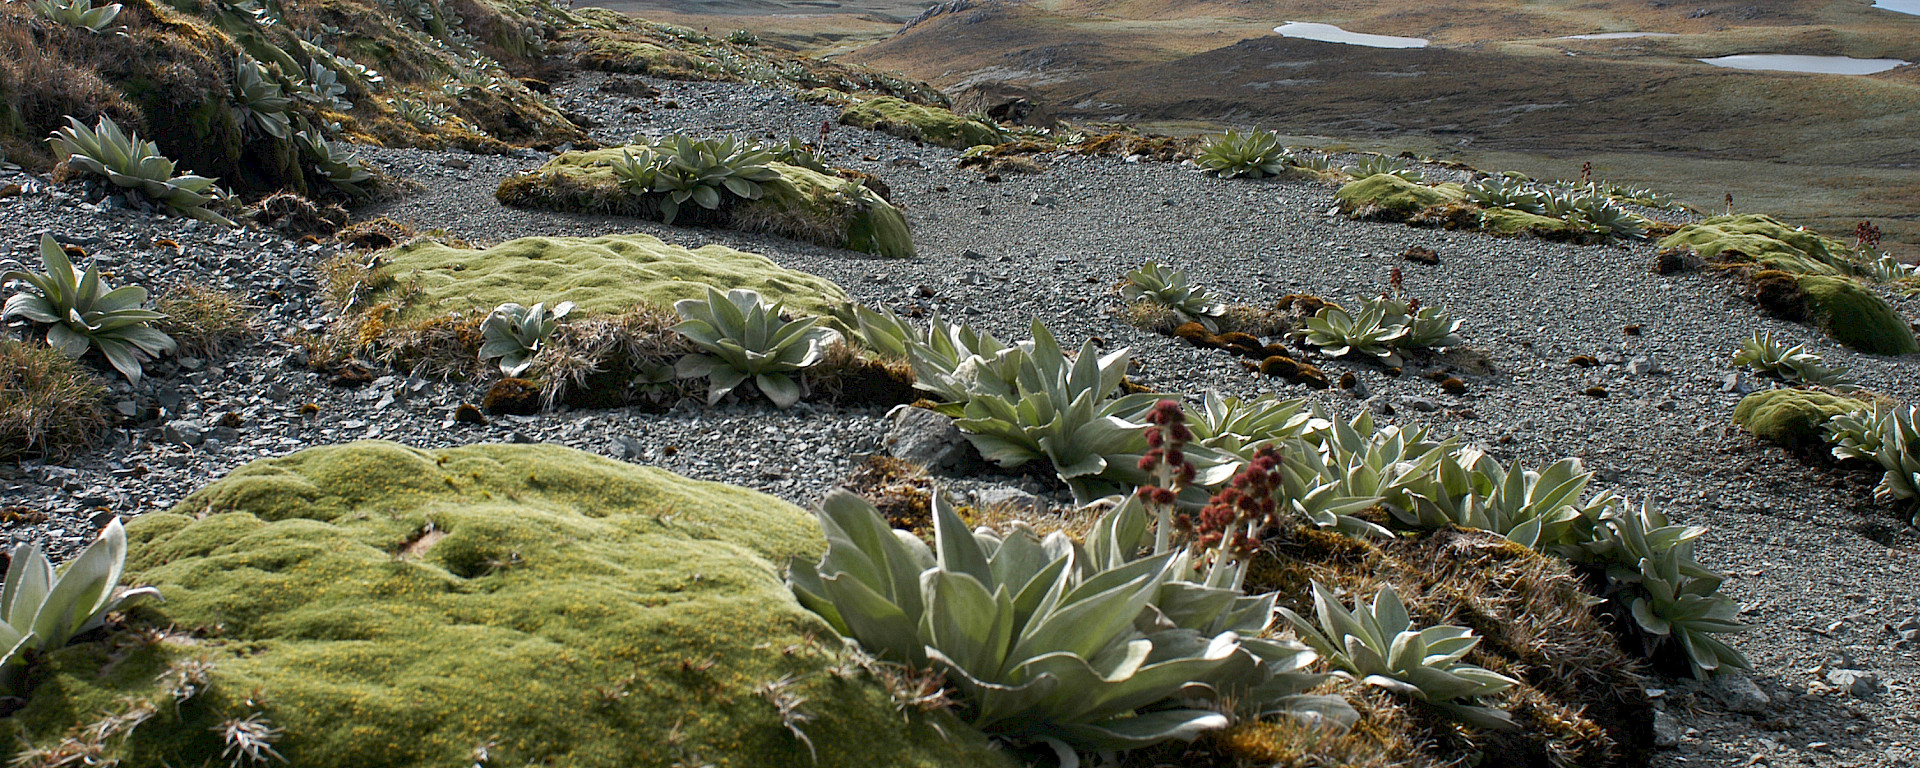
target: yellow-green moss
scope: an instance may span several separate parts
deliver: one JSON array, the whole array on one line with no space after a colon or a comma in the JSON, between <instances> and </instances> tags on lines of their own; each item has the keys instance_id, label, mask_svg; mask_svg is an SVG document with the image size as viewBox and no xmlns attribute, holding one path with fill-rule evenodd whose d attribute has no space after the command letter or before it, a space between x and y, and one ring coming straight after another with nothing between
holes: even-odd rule
<instances>
[{"instance_id":1,"label":"yellow-green moss","mask_svg":"<svg viewBox=\"0 0 1920 768\"><path fill-rule=\"evenodd\" d=\"M1390 174L1377 174L1370 177L1352 182L1342 187L1335 195L1343 211L1350 213L1368 207L1402 216L1409 216L1426 208L1465 200L1465 194L1458 184L1444 184L1436 186L1421 185Z\"/></svg>"},{"instance_id":2,"label":"yellow-green moss","mask_svg":"<svg viewBox=\"0 0 1920 768\"><path fill-rule=\"evenodd\" d=\"M822 174L803 168L776 162L769 164L782 178L761 184L763 198L746 202L724 193L720 210L708 211L691 204L682 205L676 221L767 233L889 257L908 258L916 255L905 217L883 198L857 181ZM659 193L638 194L621 186L610 164L623 156L624 147L608 149L562 153L534 172L508 178L496 189L496 198L505 205L565 211L606 213L660 219Z\"/></svg>"},{"instance_id":3,"label":"yellow-green moss","mask_svg":"<svg viewBox=\"0 0 1920 768\"><path fill-rule=\"evenodd\" d=\"M128 581L156 585L168 600L135 615L138 627L178 628L168 640L137 642L137 629L47 656L27 707L6 722L11 734L43 748L139 701L153 705L152 719L107 743L105 756L128 768L226 763L216 723L257 713L284 732L274 747L293 766L441 766L488 765L642 766L1011 766L975 732L947 714L902 714L875 678L842 661L839 642L827 626L793 600L781 577L787 560L817 558L824 545L812 516L784 502L736 487L695 481L558 447L486 445L431 451L371 442L315 449L247 465L168 512L146 515L131 525ZM186 658L212 663L203 692L178 703L155 680ZM787 697L807 719L793 722L817 750L817 760L782 720L774 700Z\"/></svg>"},{"instance_id":4,"label":"yellow-green moss","mask_svg":"<svg viewBox=\"0 0 1920 768\"><path fill-rule=\"evenodd\" d=\"M1902 355L1920 352L1920 345L1906 322L1883 297L1851 278L1804 275L1797 280L1811 314L1829 336L1853 349L1873 354Z\"/></svg>"},{"instance_id":5,"label":"yellow-green moss","mask_svg":"<svg viewBox=\"0 0 1920 768\"><path fill-rule=\"evenodd\" d=\"M1659 242L1660 249L1687 247L1709 261L1730 261L1738 253L1767 268L1800 274L1841 275L1838 265L1848 262L1848 249L1839 242L1800 228L1789 226L1769 216L1756 214L1717 217L1683 227Z\"/></svg>"},{"instance_id":6,"label":"yellow-green moss","mask_svg":"<svg viewBox=\"0 0 1920 768\"><path fill-rule=\"evenodd\" d=\"M1805 447L1818 445L1824 440L1821 427L1831 417L1867 407L1865 401L1814 390L1790 389L1776 389L1748 395L1737 405L1733 415L1734 423L1756 436L1790 447Z\"/></svg>"},{"instance_id":7,"label":"yellow-green moss","mask_svg":"<svg viewBox=\"0 0 1920 768\"><path fill-rule=\"evenodd\" d=\"M400 303L398 321L417 321L459 312L488 311L499 304L574 301L582 314L616 314L641 304L670 307L676 300L705 297L708 286L723 291L741 287L756 290L769 302L782 302L794 312L825 316L849 302L847 294L830 280L781 267L764 256L714 245L689 250L640 233L592 238L525 237L482 250L459 248L425 240L382 253L380 272L395 278L387 288L371 297L370 304L397 299Z\"/></svg>"},{"instance_id":8,"label":"yellow-green moss","mask_svg":"<svg viewBox=\"0 0 1920 768\"><path fill-rule=\"evenodd\" d=\"M1005 133L993 125L961 117L944 108L913 104L894 97L880 97L846 107L838 120L841 124L882 131L898 136L956 149L982 145L996 145L1005 141Z\"/></svg>"},{"instance_id":9,"label":"yellow-green moss","mask_svg":"<svg viewBox=\"0 0 1920 768\"><path fill-rule=\"evenodd\" d=\"M1518 234L1524 232L1547 233L1558 233L1567 231L1567 223L1563 220L1513 209L1491 208L1484 211L1481 216L1481 225L1486 230L1502 234Z\"/></svg>"}]
</instances>

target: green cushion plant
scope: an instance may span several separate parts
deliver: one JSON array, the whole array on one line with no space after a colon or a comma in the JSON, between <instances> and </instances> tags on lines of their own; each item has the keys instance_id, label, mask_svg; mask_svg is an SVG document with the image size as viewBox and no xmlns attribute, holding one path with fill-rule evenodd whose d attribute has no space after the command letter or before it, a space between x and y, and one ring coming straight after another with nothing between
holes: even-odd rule
<instances>
[{"instance_id":1,"label":"green cushion plant","mask_svg":"<svg viewBox=\"0 0 1920 768\"><path fill-rule=\"evenodd\" d=\"M163 319L166 315L143 308L148 296L146 289L135 285L112 289L99 276L97 264L90 264L84 274L72 266L65 251L50 234L43 234L39 245L47 273L8 271L0 281L21 280L34 290L9 297L0 318L22 317L47 326L47 343L70 357L79 358L90 346L99 348L112 366L132 382L138 383L143 373L143 360L174 351L176 343L169 335L148 325L153 321Z\"/></svg>"}]
</instances>

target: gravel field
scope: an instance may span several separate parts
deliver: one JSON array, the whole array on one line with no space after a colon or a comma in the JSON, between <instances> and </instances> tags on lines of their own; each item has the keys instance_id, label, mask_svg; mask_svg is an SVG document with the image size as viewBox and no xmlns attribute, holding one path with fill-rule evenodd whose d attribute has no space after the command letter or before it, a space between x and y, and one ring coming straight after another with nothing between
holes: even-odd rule
<instances>
[{"instance_id":1,"label":"gravel field","mask_svg":"<svg viewBox=\"0 0 1920 768\"><path fill-rule=\"evenodd\" d=\"M687 247L719 242L834 280L861 302L937 310L1014 340L1037 318L1069 346L1094 336L1107 348L1130 347L1141 362L1134 379L1167 392L1312 397L1347 416L1372 407L1388 422L1423 424L1506 459L1538 463L1579 456L1608 490L1661 503L1677 521L1710 526L1700 560L1735 576L1728 586L1756 630L1734 639L1757 670L1707 683L1663 679L1660 765L1903 766L1920 764L1920 537L1869 497L1874 475L1838 474L1762 444L1729 424L1748 377L1731 381L1727 359L1743 337L1764 329L1851 368L1863 386L1910 400L1920 396L1920 360L1855 355L1807 327L1765 319L1716 274L1653 275L1654 246L1579 246L1352 221L1332 214L1334 188L1312 182L1217 180L1182 165L1062 156L1043 172L987 183L978 171L954 169L954 152L835 125L828 141L832 163L880 175L912 222L920 257L898 262L766 236L670 227L635 219L503 209L492 196L499 180L545 161L542 152L505 156L361 148L363 161L420 186L405 197L355 211L356 219L384 215L487 245L521 236L644 232ZM475 385L422 380L396 370L359 389L338 388L308 368L295 336L325 324L317 267L333 250L254 229L233 231L81 199L78 189L22 174L0 174L24 192L0 203L0 270L39 265L36 243L43 230L86 248L122 283L161 288L185 279L242 293L257 310L257 338L212 359L160 360L137 390L115 378L113 402L137 418L107 446L67 465L0 465L0 506L47 513L45 522L9 522L16 540L39 537L65 552L91 536L93 515L163 508L242 463L311 446L373 437L432 447L491 441L556 442L705 479L739 483L807 505L881 445L884 411L803 404L783 413L758 402L711 408L686 403L665 414L568 410L476 426L452 422L453 407L481 397ZM1319 360L1330 377L1355 372L1360 389L1315 391L1246 372L1235 359L1125 325L1113 286L1146 258L1189 270L1195 282L1240 303L1265 304L1292 292L1346 300L1384 289L1389 268L1402 266L1408 291L1463 318L1471 348L1389 378L1374 366ZM812 138L838 112L753 86L660 81L656 100L601 94L597 74L555 88L562 105L594 119L600 142L673 132ZM1454 365L1470 389L1456 397L1416 373ZM1416 244L1440 253L1439 266L1414 265L1397 255ZM978 478L1050 493L1029 476ZM1920 301L1895 302L1909 319L1920 315ZM1602 360L1592 369L1567 363L1582 353Z\"/></svg>"}]
</instances>

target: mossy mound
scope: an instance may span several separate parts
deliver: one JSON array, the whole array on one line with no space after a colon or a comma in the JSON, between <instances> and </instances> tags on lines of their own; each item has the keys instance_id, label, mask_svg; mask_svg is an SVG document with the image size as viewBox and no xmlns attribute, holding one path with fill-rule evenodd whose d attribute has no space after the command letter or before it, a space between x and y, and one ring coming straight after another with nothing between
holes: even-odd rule
<instances>
[{"instance_id":1,"label":"mossy mound","mask_svg":"<svg viewBox=\"0 0 1920 768\"><path fill-rule=\"evenodd\" d=\"M1920 352L1920 345L1906 322L1883 297L1851 278L1807 275L1798 278L1798 285L1811 315L1830 337L1855 350L1879 355L1905 355Z\"/></svg>"},{"instance_id":2,"label":"mossy mound","mask_svg":"<svg viewBox=\"0 0 1920 768\"><path fill-rule=\"evenodd\" d=\"M128 629L45 656L26 707L7 721L11 734L36 747L93 739L105 758L127 767L226 764L217 724L254 715L281 731L273 748L294 766L562 765L577 766L1010 766L979 734L945 713L902 712L875 676L847 661L831 629L793 600L781 577L789 558L816 559L825 545L806 512L769 496L550 446L481 445L430 452L371 442L315 449L247 465L165 513L148 514L131 525L128 581L158 586L167 602L137 612ZM144 723L111 725L104 740L93 736L100 724L141 706L150 709Z\"/></svg>"},{"instance_id":3,"label":"mossy mound","mask_svg":"<svg viewBox=\"0 0 1920 768\"><path fill-rule=\"evenodd\" d=\"M543 146L588 140L583 132L531 93L518 78L541 73L546 26L535 19L569 18L564 10L542 0L462 0L456 4L416 3L421 12L393 13L391 3L357 0L278 5L258 16L221 2L128 0L107 34L44 22L20 2L0 5L0 47L10 52L0 60L0 153L37 171L55 163L44 138L70 114L91 125L103 114L155 143L185 171L217 178L225 188L246 193L287 189L313 196L333 188L292 142L251 126L234 108L235 62L256 61L268 80L292 97L316 66L333 72L350 107L323 99L292 98L285 116L318 125L341 124L334 136L367 143L497 150L512 144ZM457 95L442 88L442 80L487 84L456 87Z\"/></svg>"},{"instance_id":4,"label":"mossy mound","mask_svg":"<svg viewBox=\"0 0 1920 768\"><path fill-rule=\"evenodd\" d=\"M1733 419L1736 424L1756 436L1788 447L1803 448L1822 445L1824 441L1821 427L1831 417L1868 407L1865 401L1815 390L1797 389L1775 389L1747 395L1735 408Z\"/></svg>"},{"instance_id":5,"label":"mossy mound","mask_svg":"<svg viewBox=\"0 0 1920 768\"><path fill-rule=\"evenodd\" d=\"M1483 229L1500 234L1511 235L1526 233L1532 233L1544 235L1558 235L1568 232L1568 225L1564 220L1512 209L1497 208L1483 210L1480 217L1480 224Z\"/></svg>"},{"instance_id":6,"label":"mossy mound","mask_svg":"<svg viewBox=\"0 0 1920 768\"><path fill-rule=\"evenodd\" d=\"M485 313L501 303L575 302L579 315L615 315L643 303L667 308L680 299L705 299L708 287L723 291L739 288L755 289L767 302L783 302L792 312L828 316L850 301L845 291L830 281L804 272L783 268L764 256L714 245L688 250L647 235L633 234L590 238L524 237L483 250L460 248L425 240L384 252L378 274L387 288L370 296L372 302L398 301L397 321L412 322L457 313Z\"/></svg>"},{"instance_id":7,"label":"mossy mound","mask_svg":"<svg viewBox=\"0 0 1920 768\"><path fill-rule=\"evenodd\" d=\"M1849 250L1841 243L1800 228L1791 227L1769 216L1757 214L1712 217L1703 222L1687 225L1658 242L1661 249L1686 248L1713 262L1751 261L1766 268L1799 274L1832 275L1842 274L1838 266L1850 261Z\"/></svg>"},{"instance_id":8,"label":"mossy mound","mask_svg":"<svg viewBox=\"0 0 1920 768\"><path fill-rule=\"evenodd\" d=\"M1426 208L1464 201L1466 193L1456 184L1426 186L1389 174L1378 174L1346 184L1335 194L1341 209L1345 213L1371 212L1399 218L1409 217Z\"/></svg>"},{"instance_id":9,"label":"mossy mound","mask_svg":"<svg viewBox=\"0 0 1920 768\"><path fill-rule=\"evenodd\" d=\"M962 149L980 145L998 145L1006 141L1006 136L998 127L982 122L961 117L942 107L916 105L897 98L880 97L849 106L842 113L839 119L840 124L881 131L903 138L956 149Z\"/></svg>"},{"instance_id":10,"label":"mossy mound","mask_svg":"<svg viewBox=\"0 0 1920 768\"><path fill-rule=\"evenodd\" d=\"M723 193L720 208L711 211L691 204L681 206L676 221L773 234L825 245L898 258L910 258L916 253L904 215L876 192L855 180L826 175L804 168L776 162L769 164L782 178L761 183L762 199L744 200ZM508 206L661 218L660 193L636 193L621 186L610 164L623 156L623 147L564 153L533 172L505 179L496 190L496 199Z\"/></svg>"},{"instance_id":11,"label":"mossy mound","mask_svg":"<svg viewBox=\"0 0 1920 768\"><path fill-rule=\"evenodd\" d=\"M690 81L748 82L799 91L802 100L818 103L824 98L844 101L849 93L880 94L920 104L946 106L951 100L934 86L877 69L804 56L769 46L738 44L689 28L640 20L615 11L597 8L582 8L571 12L581 23L556 32L561 45L574 51L574 61L580 68ZM814 91L837 94L832 97L805 94Z\"/></svg>"}]
</instances>

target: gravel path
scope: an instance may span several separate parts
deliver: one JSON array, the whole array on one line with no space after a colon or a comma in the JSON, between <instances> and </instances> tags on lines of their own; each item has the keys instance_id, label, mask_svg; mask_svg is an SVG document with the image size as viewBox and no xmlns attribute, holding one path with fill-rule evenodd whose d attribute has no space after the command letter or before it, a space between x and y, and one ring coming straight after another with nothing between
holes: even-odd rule
<instances>
[{"instance_id":1,"label":"gravel path","mask_svg":"<svg viewBox=\"0 0 1920 768\"><path fill-rule=\"evenodd\" d=\"M933 308L1013 339L1039 318L1067 344L1089 337L1135 350L1138 381L1168 391L1312 397L1347 415L1367 406L1529 464L1578 455L1606 489L1661 502L1678 521L1711 526L1700 559L1727 573L1755 631L1736 639L1757 672L1710 684L1664 680L1662 729L1678 743L1655 758L1658 765L1905 766L1920 761L1920 640L1900 638L1920 626L1920 535L1869 500L1872 477L1834 476L1731 429L1727 355L1754 330L1769 330L1851 368L1864 386L1910 399L1920 395L1920 360L1857 356L1805 327L1763 319L1716 275L1653 275L1653 246L1575 246L1353 221L1330 215L1334 189L1310 182L1218 180L1176 165L1064 156L1043 173L990 182L953 166L954 153L834 125L829 142L833 163L881 175L911 220L921 256L897 262L767 236L667 227L641 220L503 209L491 196L498 181L547 157L362 149L362 159L421 185L419 193L365 210L486 244L523 236L645 232L688 247L720 242L835 280L862 302ZM69 549L88 537L92 513L162 508L241 463L314 445L374 437L429 447L488 441L548 441L766 491L806 505L877 447L885 425L881 411L802 405L783 413L764 406L682 407L658 416L626 411L566 411L475 426L452 423L451 408L480 396L472 386L389 375L359 389L337 388L306 368L296 336L325 322L314 268L332 249L85 203L67 189L16 173L25 194L0 201L0 269L37 265L37 232L51 231L90 250L126 282L158 287L186 278L240 292L259 308L258 338L208 360L161 361L138 390L117 383L114 402L162 410L103 450L67 465L0 466L0 505L50 513L43 524L12 523L11 534ZM1111 286L1147 258L1190 270L1195 282L1252 305L1298 291L1344 300L1383 289L1389 267L1402 266L1409 291L1468 320L1462 332L1491 364L1491 372L1461 372L1471 388L1459 397L1414 374L1389 379L1373 367L1325 361L1330 377L1354 371L1370 400L1337 389L1319 392L1246 373L1235 360L1122 324ZM595 120L601 142L679 131L812 138L835 111L752 86L662 82L657 100L600 94L600 75L584 75L556 91L564 105ZM1396 255L1413 244L1438 251L1440 266L1417 266ZM1599 368L1568 364L1578 354L1597 355ZM1920 301L1897 304L1908 317L1920 316Z\"/></svg>"}]
</instances>

